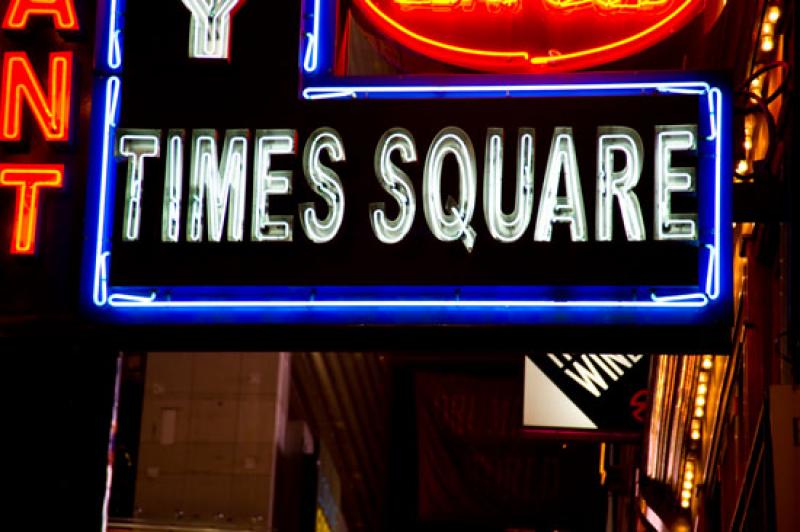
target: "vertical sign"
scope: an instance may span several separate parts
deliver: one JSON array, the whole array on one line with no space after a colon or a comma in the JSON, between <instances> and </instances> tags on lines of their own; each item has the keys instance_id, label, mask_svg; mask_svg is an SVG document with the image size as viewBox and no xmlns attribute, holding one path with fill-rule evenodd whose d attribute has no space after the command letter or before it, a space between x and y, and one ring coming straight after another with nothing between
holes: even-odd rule
<instances>
[{"instance_id":1,"label":"vertical sign","mask_svg":"<svg viewBox=\"0 0 800 532\"><path fill-rule=\"evenodd\" d=\"M0 160L0 194L15 194L15 206L12 212L0 212L0 223L3 227L12 226L10 254L33 255L37 249L36 238L43 195L64 186L65 172L63 164L38 160L44 150L37 150L36 154L26 151L28 145L36 145L39 139L56 147L70 141L73 75L73 53L69 51L49 50L47 62L35 64L27 50L2 50L2 76L0 80L0 147L4 148ZM34 25L50 24L60 32L75 32L80 29L73 0L11 0L6 6L2 24L2 31L11 34L28 30Z\"/></svg>"}]
</instances>

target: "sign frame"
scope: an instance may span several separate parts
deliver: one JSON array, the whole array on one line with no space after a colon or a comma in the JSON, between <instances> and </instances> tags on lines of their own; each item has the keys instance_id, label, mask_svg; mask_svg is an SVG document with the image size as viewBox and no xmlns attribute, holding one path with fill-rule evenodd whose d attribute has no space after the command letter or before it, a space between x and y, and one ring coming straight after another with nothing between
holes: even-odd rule
<instances>
[{"instance_id":1,"label":"sign frame","mask_svg":"<svg viewBox=\"0 0 800 532\"><path fill-rule=\"evenodd\" d=\"M731 174L731 96L727 87L710 76L687 73L594 73L543 77L539 75L460 75L407 77L339 78L333 76L335 0L306 0L301 24L300 63L300 98L308 100L339 98L353 99L514 98L590 96L645 96L665 93L698 95L705 103L702 117L709 132L704 141L713 143L714 157L698 175L714 193L699 199L699 217L711 216L712 231L700 235L699 285L686 287L584 286L555 289L545 286L385 286L365 287L333 286L111 286L110 267L115 171L113 141L120 112L124 39L123 14L124 0L103 0L98 7L98 34L92 126L82 298L89 313L103 320L121 323L352 325L497 325L501 326L606 325L689 326L726 324L731 315L731 182L723 177Z\"/></svg>"}]
</instances>

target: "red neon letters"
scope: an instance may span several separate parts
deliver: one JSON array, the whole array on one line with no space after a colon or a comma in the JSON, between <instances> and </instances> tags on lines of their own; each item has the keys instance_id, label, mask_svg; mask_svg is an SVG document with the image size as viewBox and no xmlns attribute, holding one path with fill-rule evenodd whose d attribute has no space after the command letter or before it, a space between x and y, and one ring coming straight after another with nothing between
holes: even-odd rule
<instances>
[{"instance_id":1,"label":"red neon letters","mask_svg":"<svg viewBox=\"0 0 800 532\"><path fill-rule=\"evenodd\" d=\"M2 24L2 29L23 29L27 26L30 15L39 16L43 15L52 17L57 30L78 30L79 26L72 0L11 0Z\"/></svg>"},{"instance_id":2,"label":"red neon letters","mask_svg":"<svg viewBox=\"0 0 800 532\"><path fill-rule=\"evenodd\" d=\"M4 55L2 78L2 93L0 97L0 112L2 112L2 122L0 129L0 141L17 141L21 139L23 99L27 102L45 139L49 141L68 141L70 111L73 58L71 52L55 52L50 54L50 65L47 85L49 93L45 93L34 72L27 54L23 52L9 52Z\"/></svg>"},{"instance_id":3,"label":"red neon letters","mask_svg":"<svg viewBox=\"0 0 800 532\"><path fill-rule=\"evenodd\" d=\"M353 0L353 4L360 16L379 32L408 48L439 61L475 70L498 72L552 72L582 69L624 58L640 51L668 37L687 24L704 8L705 0Z\"/></svg>"},{"instance_id":4,"label":"red neon letters","mask_svg":"<svg viewBox=\"0 0 800 532\"><path fill-rule=\"evenodd\" d=\"M73 54L68 51L50 53L47 80L38 77L27 53L23 51L0 51L3 56L0 84L0 142L18 142L23 138L23 108L27 107L33 117L44 140L48 142L63 142L69 140L72 99ZM15 163L0 164L0 188L11 187L16 188L16 199L11 254L31 255L35 253L40 190L46 188L62 188L64 181L64 165L55 164ZM55 30L77 31L79 27L73 0L10 0L1 24L4 30L25 30L32 17L51 17Z\"/></svg>"},{"instance_id":5,"label":"red neon letters","mask_svg":"<svg viewBox=\"0 0 800 532\"><path fill-rule=\"evenodd\" d=\"M16 204L14 222L14 235L11 246L11 254L33 254L35 250L36 228L38 216L39 192L41 188L61 188L63 185L64 169L63 165L15 164L0 164L0 186L16 188Z\"/></svg>"}]
</instances>

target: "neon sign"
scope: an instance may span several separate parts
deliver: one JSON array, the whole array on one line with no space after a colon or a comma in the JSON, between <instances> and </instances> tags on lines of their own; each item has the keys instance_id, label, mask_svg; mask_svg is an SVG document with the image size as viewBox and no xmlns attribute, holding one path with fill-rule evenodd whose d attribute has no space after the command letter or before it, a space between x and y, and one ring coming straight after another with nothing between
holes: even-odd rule
<instances>
[{"instance_id":1,"label":"neon sign","mask_svg":"<svg viewBox=\"0 0 800 532\"><path fill-rule=\"evenodd\" d=\"M38 216L40 190L44 188L60 188L63 184L64 169L62 165L24 164L0 164L0 186L17 188L14 224L14 237L11 247L11 254L31 254L35 252L36 223Z\"/></svg>"},{"instance_id":2,"label":"neon sign","mask_svg":"<svg viewBox=\"0 0 800 532\"><path fill-rule=\"evenodd\" d=\"M668 37L684 26L702 10L704 0L353 0L353 5L364 19L380 33L417 52L443 62L474 70L500 72L553 72L581 69L614 61L638 52Z\"/></svg>"},{"instance_id":3,"label":"neon sign","mask_svg":"<svg viewBox=\"0 0 800 532\"><path fill-rule=\"evenodd\" d=\"M726 319L729 297L729 247L728 148L729 96L712 78L684 74L629 77L609 74L546 80L529 77L417 77L412 80L308 76L288 101L281 85L263 85L252 57L232 55L229 62L202 61L186 52L186 42L166 27L135 25L146 17L145 9L129 3L123 28L119 11L109 10L96 89L85 294L88 306L105 318L119 321L299 324L501 324L511 325L606 324L694 325ZM297 53L301 68L327 64L328 25L322 8L303 19L302 44ZM182 50L181 69L174 68L174 59L137 49L122 61L126 33L145 32L156 39L129 41ZM233 21L236 41L253 39L240 22L261 18L270 7L248 2ZM259 33L273 49L296 29L268 17ZM195 82L213 83L222 68L230 75L224 84L214 84L214 99L193 99L184 72ZM156 91L136 76L146 59L153 74L165 81ZM241 101L250 81L257 89L258 105ZM188 25L193 15L179 4Z\"/></svg>"},{"instance_id":4,"label":"neon sign","mask_svg":"<svg viewBox=\"0 0 800 532\"><path fill-rule=\"evenodd\" d=\"M192 135L189 205L186 220L186 239L190 242L221 242L227 224L226 242L244 241L244 203L249 176L253 191L252 242L293 241L293 215L282 215L278 226L270 219L270 194L290 195L292 188L292 171L272 174L265 142L283 138L286 148L272 152L290 156L298 135L297 130L258 130L255 171L248 176L247 158L249 133L244 130L227 130L220 160L215 131L195 130ZM432 140L424 160L421 197L428 230L440 242L461 241L471 253L478 235L472 226L478 200L478 165L473 141L463 129L445 126ZM595 241L612 242L614 213L618 207L628 242L647 240L638 188L646 156L640 133L630 128L600 125L597 136L596 219ZM572 242L589 241L586 211L572 127L556 127L552 135L535 222L533 242L552 242L555 225L567 224ZM515 212L503 213L503 129L489 128L486 139L483 197L483 214L491 236L498 242L513 243L520 240L531 223L534 203L534 128L524 127L519 131ZM674 213L672 198L696 189L695 168L674 167L672 161L673 153L696 153L697 124L655 126L656 143L651 158L655 164L653 241L698 241L697 213ZM321 128L311 133L303 151L302 164L307 183L326 204L327 215L321 220L313 202L299 204L298 213L304 236L316 245L333 241L340 233L347 203L343 178L322 159L324 153L333 164L345 161L345 142L334 128ZM394 128L382 134L375 150L375 175L385 191L396 199L399 216L389 223L384 202L370 205L374 236L385 244L402 243L410 231L417 208L416 192L409 176L391 161L390 152L400 149L405 163L416 163L417 142L408 130ZM123 207L122 241L140 241L142 218L142 198L146 180L145 160L160 158L160 131L118 130L117 157L127 163L126 189ZM164 172L164 203L161 213L161 242L177 242L182 209L179 176L182 162L173 155ZM458 166L458 193L444 205L442 180L448 159ZM180 142L180 137L171 136L168 143Z\"/></svg>"},{"instance_id":5,"label":"neon sign","mask_svg":"<svg viewBox=\"0 0 800 532\"><path fill-rule=\"evenodd\" d=\"M23 124L27 109L38 127L38 132L47 143L69 141L72 100L73 61L72 51L58 51L49 53L48 73L44 82L36 73L28 54L23 51L4 51L3 55L0 94L0 142L15 143L24 140ZM64 166L60 164L21 163L4 161L0 166L0 187L16 188L16 197L11 254L28 255L35 253L37 224L42 189L62 188L64 183ZM27 29L29 22L35 18L51 19L54 29L62 31L77 31L79 24L72 0L13 0L8 4L1 27L7 31L19 31Z\"/></svg>"}]
</instances>

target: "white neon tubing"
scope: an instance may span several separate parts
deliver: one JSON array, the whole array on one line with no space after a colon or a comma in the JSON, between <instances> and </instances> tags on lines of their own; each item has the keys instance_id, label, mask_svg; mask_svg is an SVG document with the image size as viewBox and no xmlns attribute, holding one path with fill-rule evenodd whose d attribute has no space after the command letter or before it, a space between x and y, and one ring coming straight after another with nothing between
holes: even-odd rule
<instances>
[{"instance_id":1,"label":"white neon tubing","mask_svg":"<svg viewBox=\"0 0 800 532\"><path fill-rule=\"evenodd\" d=\"M248 134L247 130L227 130L224 143L221 161L218 160L216 131L202 129L193 131L190 182L187 242L202 242L204 219L203 207L206 206L208 242L221 242L227 212L227 241L243 241L244 208L246 187Z\"/></svg>"},{"instance_id":2,"label":"white neon tubing","mask_svg":"<svg viewBox=\"0 0 800 532\"><path fill-rule=\"evenodd\" d=\"M517 309L554 308L701 308L707 305L707 298L692 300L636 301L559 301L537 300L499 300L495 301L467 300L366 300L344 301L296 300L262 300L210 301L194 300L188 301L158 300L155 293L145 297L131 294L118 293L109 297L109 303L112 307L127 308L285 308L406 308L410 307L429 308L512 308Z\"/></svg>"},{"instance_id":3,"label":"white neon tubing","mask_svg":"<svg viewBox=\"0 0 800 532\"><path fill-rule=\"evenodd\" d=\"M158 158L160 154L160 130L127 130L120 130L116 153L117 157L124 157L128 160L125 198L123 212L123 232L122 237L123 241L137 241L140 235L141 215L141 205L143 188L145 160L149 158Z\"/></svg>"},{"instance_id":4,"label":"white neon tubing","mask_svg":"<svg viewBox=\"0 0 800 532\"><path fill-rule=\"evenodd\" d=\"M613 205L616 198L621 213L626 234L627 241L643 241L645 237L645 228L639 201L633 189L638 183L642 174L644 149L640 135L633 129L620 126L603 126L598 129L597 154L597 192L596 215L596 241L613 241ZM614 170L617 155L623 155L625 163L620 171Z\"/></svg>"},{"instance_id":5,"label":"white neon tubing","mask_svg":"<svg viewBox=\"0 0 800 532\"><path fill-rule=\"evenodd\" d=\"M417 153L413 135L407 130L400 128L393 128L384 133L378 143L374 158L374 169L382 188L394 198L398 206L399 211L397 217L389 220L386 215L384 202L370 203L370 220L373 231L380 242L387 244L394 244L402 241L411 229L416 211L416 199L412 182L408 175L391 161L391 156L396 150L399 154L403 163L417 162Z\"/></svg>"},{"instance_id":6,"label":"white neon tubing","mask_svg":"<svg viewBox=\"0 0 800 532\"><path fill-rule=\"evenodd\" d=\"M618 90L631 91L636 93L647 89L662 92L674 91L683 87L705 92L711 90L711 86L704 82L651 82L637 83L624 83L551 84L498 84L456 85L418 85L398 86L376 85L358 85L350 86L338 85L306 87L302 92L304 99L352 98L371 93L386 94L399 94L430 93L443 94L476 93L498 93L504 95L512 95L516 93L538 93Z\"/></svg>"},{"instance_id":7,"label":"white neon tubing","mask_svg":"<svg viewBox=\"0 0 800 532\"><path fill-rule=\"evenodd\" d=\"M316 72L318 65L320 33L320 0L314 0L314 10L312 14L313 24L313 32L306 32L307 41L303 65L304 70L308 73Z\"/></svg>"},{"instance_id":8,"label":"white neon tubing","mask_svg":"<svg viewBox=\"0 0 800 532\"><path fill-rule=\"evenodd\" d=\"M256 131L252 215L251 240L256 242L267 241L281 241L288 242L293 240L293 215L270 215L270 196L291 194L293 174L291 170L272 170L272 155L295 155L297 131L288 129L277 129L275 130L260 130Z\"/></svg>"},{"instance_id":9,"label":"white neon tubing","mask_svg":"<svg viewBox=\"0 0 800 532\"><path fill-rule=\"evenodd\" d=\"M345 154L343 142L338 132L331 128L322 127L314 131L309 138L304 148L303 161L304 174L307 182L314 192L324 199L328 209L327 217L320 219L313 203L304 203L299 205L301 225L305 234L312 242L320 244L329 242L335 238L341 226L345 210L345 196L341 180L336 172L321 163L320 156L324 150L333 162L341 162L345 160Z\"/></svg>"},{"instance_id":10,"label":"white neon tubing","mask_svg":"<svg viewBox=\"0 0 800 532\"><path fill-rule=\"evenodd\" d=\"M474 214L476 199L477 177L476 159L473 146L469 137L462 129L455 127L446 127L436 135L426 157L423 179L423 206L428 227L437 239L444 242L462 241L467 249L471 251L475 238L475 233L470 224ZM454 157L458 165L459 185L459 196L455 203L444 208L442 204L441 187L443 164L448 155Z\"/></svg>"},{"instance_id":11,"label":"white neon tubing","mask_svg":"<svg viewBox=\"0 0 800 532\"><path fill-rule=\"evenodd\" d=\"M107 55L106 60L109 67L114 70L120 67L122 63L121 42L120 44L121 32L117 27L117 22L118 0L111 0L109 10L109 22L107 40Z\"/></svg>"},{"instance_id":12,"label":"white neon tubing","mask_svg":"<svg viewBox=\"0 0 800 532\"><path fill-rule=\"evenodd\" d=\"M230 59L231 24L232 12L243 0L181 0L191 13L189 41L189 57L201 59Z\"/></svg>"},{"instance_id":13,"label":"white neon tubing","mask_svg":"<svg viewBox=\"0 0 800 532\"><path fill-rule=\"evenodd\" d=\"M677 214L672 212L672 193L695 192L695 167L672 167L672 151L695 151L697 147L697 126L693 124L687 125L656 125L655 178L655 205L654 236L655 240L698 240L696 213L685 213Z\"/></svg>"},{"instance_id":14,"label":"white neon tubing","mask_svg":"<svg viewBox=\"0 0 800 532\"><path fill-rule=\"evenodd\" d=\"M108 301L108 261L111 252L106 251L104 245L106 241L106 223L105 218L107 205L108 181L108 174L110 166L114 162L111 158L112 127L116 125L115 120L119 106L119 99L121 82L119 78L111 75L106 82L105 93L106 97L103 116L102 147L102 163L100 181L100 189L98 211L98 224L96 238L93 290L92 294L93 302L97 307L105 305Z\"/></svg>"},{"instance_id":15,"label":"white neon tubing","mask_svg":"<svg viewBox=\"0 0 800 532\"><path fill-rule=\"evenodd\" d=\"M518 155L514 210L509 214L504 213L502 208L503 174L503 130L499 128L490 128L487 132L484 176L483 199L484 216L490 233L494 239L504 243L514 242L520 239L530 224L533 208L535 130L529 128L519 128L517 155Z\"/></svg>"},{"instance_id":16,"label":"white neon tubing","mask_svg":"<svg viewBox=\"0 0 800 532\"><path fill-rule=\"evenodd\" d=\"M164 178L164 188L162 206L162 223L161 238L162 242L178 243L180 235L180 217L182 201L182 192L185 130L169 130L167 138L167 149Z\"/></svg>"},{"instance_id":17,"label":"white neon tubing","mask_svg":"<svg viewBox=\"0 0 800 532\"><path fill-rule=\"evenodd\" d=\"M571 127L556 127L554 131L544 179L534 235L534 241L549 242L552 237L553 223L569 223L572 242L584 242L588 240L587 233L585 211L578 167L572 131ZM562 174L565 178L566 196L557 196Z\"/></svg>"}]
</instances>

